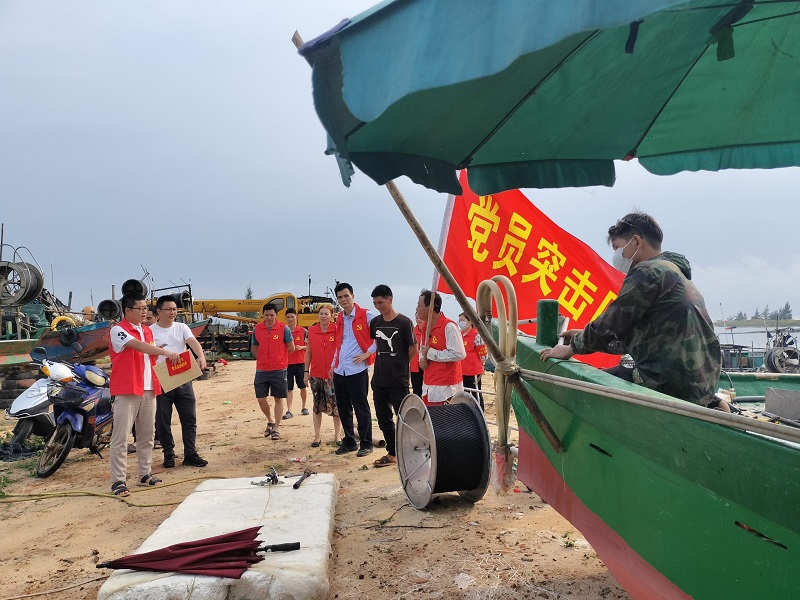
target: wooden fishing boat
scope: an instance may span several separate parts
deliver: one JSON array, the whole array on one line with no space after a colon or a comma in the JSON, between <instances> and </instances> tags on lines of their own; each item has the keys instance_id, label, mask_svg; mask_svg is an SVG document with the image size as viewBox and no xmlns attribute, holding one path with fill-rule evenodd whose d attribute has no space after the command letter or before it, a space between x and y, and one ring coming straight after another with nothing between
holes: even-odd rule
<instances>
[{"instance_id":1,"label":"wooden fishing boat","mask_svg":"<svg viewBox=\"0 0 800 600\"><path fill-rule=\"evenodd\" d=\"M634 598L800 598L796 577L800 570L800 445L797 430L771 424L766 433L744 418L705 409L620 380L577 361L542 362L538 354L546 348L529 338L518 339L517 358L527 388L564 446L556 450L535 421L528 405L515 393L511 402L520 426L517 477L579 529L612 573ZM746 376L757 382L756 374L735 374Z\"/></svg>"}]
</instances>

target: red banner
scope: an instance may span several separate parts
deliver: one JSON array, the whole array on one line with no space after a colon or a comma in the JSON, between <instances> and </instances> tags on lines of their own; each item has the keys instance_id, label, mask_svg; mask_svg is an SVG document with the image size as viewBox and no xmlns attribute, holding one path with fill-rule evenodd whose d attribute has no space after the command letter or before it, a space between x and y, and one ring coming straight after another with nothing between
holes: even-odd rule
<instances>
[{"instance_id":1,"label":"red banner","mask_svg":"<svg viewBox=\"0 0 800 600\"><path fill-rule=\"evenodd\" d=\"M489 196L478 196L467 186L467 173L465 169L459 177L464 194L455 198L443 232L444 261L467 296L475 298L479 282L499 274L509 276L517 293L520 319L535 318L537 301L544 298L558 300L561 314L569 319L569 328L582 328L599 315L616 296L624 278L623 274L612 267L587 245L558 226L539 210L518 189ZM620 361L618 356L596 354L578 357L598 367L614 366ZM451 293L445 282L439 279L438 291ZM535 332L535 324L532 329L522 326L523 331Z\"/></svg>"}]
</instances>

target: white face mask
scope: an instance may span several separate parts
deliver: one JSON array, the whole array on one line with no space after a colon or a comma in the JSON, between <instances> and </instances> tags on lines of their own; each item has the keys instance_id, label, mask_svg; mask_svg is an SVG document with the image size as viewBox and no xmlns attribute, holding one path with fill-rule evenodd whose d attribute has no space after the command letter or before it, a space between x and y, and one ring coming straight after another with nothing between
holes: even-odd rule
<instances>
[{"instance_id":1,"label":"white face mask","mask_svg":"<svg viewBox=\"0 0 800 600\"><path fill-rule=\"evenodd\" d=\"M620 272L627 274L632 264L632 261L638 251L638 248L630 258L623 257L623 250L634 240L632 239L622 247L616 249L612 258L612 266Z\"/></svg>"},{"instance_id":2,"label":"white face mask","mask_svg":"<svg viewBox=\"0 0 800 600\"><path fill-rule=\"evenodd\" d=\"M460 328L462 331L466 330L469 325L468 322L463 321L459 321L458 324Z\"/></svg>"}]
</instances>

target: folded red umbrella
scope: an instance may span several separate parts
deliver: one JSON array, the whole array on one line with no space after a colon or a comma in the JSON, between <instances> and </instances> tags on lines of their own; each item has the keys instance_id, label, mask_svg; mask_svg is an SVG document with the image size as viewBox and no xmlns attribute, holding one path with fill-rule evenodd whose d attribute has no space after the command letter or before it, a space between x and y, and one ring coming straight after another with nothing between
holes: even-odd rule
<instances>
[{"instance_id":1,"label":"folded red umbrella","mask_svg":"<svg viewBox=\"0 0 800 600\"><path fill-rule=\"evenodd\" d=\"M257 552L296 550L300 548L300 542L260 546L261 542L255 539L261 526L215 536L176 544L160 549L144 553L130 555L114 560L96 565L99 568L144 570L160 572L174 572L232 578L238 579L252 565L265 559Z\"/></svg>"}]
</instances>

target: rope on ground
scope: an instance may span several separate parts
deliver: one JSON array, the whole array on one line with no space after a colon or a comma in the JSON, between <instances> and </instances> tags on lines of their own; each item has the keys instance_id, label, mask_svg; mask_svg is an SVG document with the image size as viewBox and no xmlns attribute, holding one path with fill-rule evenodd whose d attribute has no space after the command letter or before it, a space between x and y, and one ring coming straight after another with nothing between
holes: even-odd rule
<instances>
[{"instance_id":1,"label":"rope on ground","mask_svg":"<svg viewBox=\"0 0 800 600\"><path fill-rule=\"evenodd\" d=\"M109 575L102 575L86 581L72 584L61 588L22 595L4 598L1 600L16 600L57 593L104 579L108 579Z\"/></svg>"},{"instance_id":2,"label":"rope on ground","mask_svg":"<svg viewBox=\"0 0 800 600\"><path fill-rule=\"evenodd\" d=\"M719 411L709 409L687 402L676 400L668 400L633 391L625 391L602 385L520 368L520 373L523 379L529 381L537 381L571 389L588 392L601 396L674 414L685 416L712 423L800 444L800 430L778 424L761 421Z\"/></svg>"},{"instance_id":3,"label":"rope on ground","mask_svg":"<svg viewBox=\"0 0 800 600\"><path fill-rule=\"evenodd\" d=\"M100 492L89 490L75 490L73 491L51 492L45 492L29 494L5 494L5 498L0 498L0 504L41 500L64 497L79 497L86 496L105 497L121 501L131 506L138 507L151 507L170 506L179 504L183 501L177 501L158 503L140 503L134 502L128 497L117 496L112 493ZM183 484L192 481L210 479L206 476L199 476L174 482L155 486L147 488L130 490L131 495L135 493L147 492Z\"/></svg>"}]
</instances>

